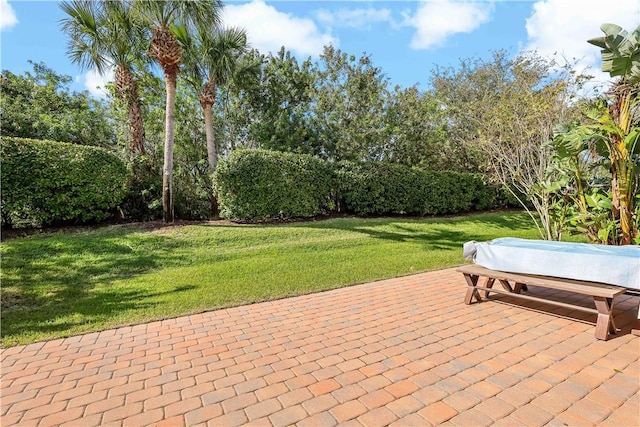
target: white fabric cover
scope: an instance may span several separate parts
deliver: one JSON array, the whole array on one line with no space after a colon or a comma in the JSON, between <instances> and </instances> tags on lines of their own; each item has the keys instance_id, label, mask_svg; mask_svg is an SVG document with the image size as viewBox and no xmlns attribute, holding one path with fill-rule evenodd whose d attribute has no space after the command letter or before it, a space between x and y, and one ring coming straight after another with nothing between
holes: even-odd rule
<instances>
[{"instance_id":1,"label":"white fabric cover","mask_svg":"<svg viewBox=\"0 0 640 427\"><path fill-rule=\"evenodd\" d=\"M471 259L477 264L487 268L500 271L548 276L571 279L597 282L631 288L640 290L640 246L617 246L508 238L499 238L486 242L468 242L464 244L463 253L465 259Z\"/></svg>"}]
</instances>

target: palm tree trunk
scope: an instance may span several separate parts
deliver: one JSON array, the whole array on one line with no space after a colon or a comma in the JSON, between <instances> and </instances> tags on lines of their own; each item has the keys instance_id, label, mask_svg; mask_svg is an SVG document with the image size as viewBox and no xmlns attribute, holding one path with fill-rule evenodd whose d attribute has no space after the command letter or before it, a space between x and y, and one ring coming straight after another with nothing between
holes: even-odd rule
<instances>
[{"instance_id":1,"label":"palm tree trunk","mask_svg":"<svg viewBox=\"0 0 640 427\"><path fill-rule=\"evenodd\" d=\"M117 65L115 73L115 82L118 96L125 104L127 109L129 132L128 136L129 140L130 151L132 155L145 153L144 146L145 133L137 81L127 65L122 63Z\"/></svg>"},{"instance_id":2,"label":"palm tree trunk","mask_svg":"<svg viewBox=\"0 0 640 427\"><path fill-rule=\"evenodd\" d=\"M174 142L175 112L175 103L177 75L177 69L176 72L165 72L166 90L166 107L165 130L164 164L163 169L163 218L165 223L174 223L174 211L172 193L173 154Z\"/></svg>"},{"instance_id":3,"label":"palm tree trunk","mask_svg":"<svg viewBox=\"0 0 640 427\"><path fill-rule=\"evenodd\" d=\"M217 168L218 156L214 133L213 124L213 118L212 105L203 106L203 110L205 123L205 131L206 137L208 158L209 170L210 173L213 174Z\"/></svg>"},{"instance_id":4,"label":"palm tree trunk","mask_svg":"<svg viewBox=\"0 0 640 427\"><path fill-rule=\"evenodd\" d=\"M216 171L218 159L218 154L215 139L213 125L213 117L212 104L202 104L205 123L205 131L207 146L208 161L210 176ZM217 218L219 215L219 209L216 195L211 187L210 199L211 203L211 212L212 218Z\"/></svg>"},{"instance_id":5,"label":"palm tree trunk","mask_svg":"<svg viewBox=\"0 0 640 427\"><path fill-rule=\"evenodd\" d=\"M139 99L136 97L131 100L129 107L128 117L130 130L131 149L133 153L141 154L145 154L144 142L145 138L145 133L142 112Z\"/></svg>"}]
</instances>

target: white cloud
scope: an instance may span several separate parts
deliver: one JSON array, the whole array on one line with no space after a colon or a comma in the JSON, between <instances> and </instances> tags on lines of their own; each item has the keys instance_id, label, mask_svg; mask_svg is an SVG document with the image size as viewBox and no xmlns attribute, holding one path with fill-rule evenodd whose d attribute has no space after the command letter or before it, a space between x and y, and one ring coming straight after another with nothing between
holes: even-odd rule
<instances>
[{"instance_id":1,"label":"white cloud","mask_svg":"<svg viewBox=\"0 0 640 427\"><path fill-rule=\"evenodd\" d=\"M414 27L416 31L410 44L411 48L418 50L431 48L443 44L449 36L459 33L469 33L490 20L493 7L493 2L477 2L446 0L435 0L421 3L414 15L410 16L405 15L405 25Z\"/></svg>"},{"instance_id":2,"label":"white cloud","mask_svg":"<svg viewBox=\"0 0 640 427\"><path fill-rule=\"evenodd\" d=\"M252 46L263 52L277 52L282 46L302 56L317 56L321 54L324 46L330 44L337 44L337 40L329 33L321 33L313 20L297 17L291 14L278 11L275 7L268 5L262 0L254 0L248 3L238 5L232 4L226 5L223 11L223 23L230 26L240 26L247 29L248 40Z\"/></svg>"},{"instance_id":3,"label":"white cloud","mask_svg":"<svg viewBox=\"0 0 640 427\"><path fill-rule=\"evenodd\" d=\"M13 9L7 0L0 0L0 31L10 28L19 22L17 18Z\"/></svg>"},{"instance_id":4,"label":"white cloud","mask_svg":"<svg viewBox=\"0 0 640 427\"><path fill-rule=\"evenodd\" d=\"M353 9L342 8L334 12L329 11L325 9L317 10L316 15L317 19L322 23L328 26L332 26L358 28L362 28L369 29L372 24L380 22L392 22L391 13L391 9L377 9L369 7L365 9L361 8Z\"/></svg>"},{"instance_id":5,"label":"white cloud","mask_svg":"<svg viewBox=\"0 0 640 427\"><path fill-rule=\"evenodd\" d=\"M114 77L113 70L110 70L104 75L99 74L95 69L85 73L85 74L81 76L80 80L84 82L85 88L94 96L98 98L103 98L107 96L107 92L106 87L107 83L112 82Z\"/></svg>"},{"instance_id":6,"label":"white cloud","mask_svg":"<svg viewBox=\"0 0 640 427\"><path fill-rule=\"evenodd\" d=\"M600 83L610 81L608 74L602 73L600 69L600 49L586 42L589 39L602 36L600 26L604 23L614 23L632 32L640 22L640 3L636 0L617 0L613 1L593 0L541 0L533 4L533 14L527 19L526 26L528 37L528 43L524 49L529 50L535 50L540 54L547 57L557 54L571 61L577 60L576 70L581 72L589 69L588 73L596 77L596 81Z\"/></svg>"}]
</instances>

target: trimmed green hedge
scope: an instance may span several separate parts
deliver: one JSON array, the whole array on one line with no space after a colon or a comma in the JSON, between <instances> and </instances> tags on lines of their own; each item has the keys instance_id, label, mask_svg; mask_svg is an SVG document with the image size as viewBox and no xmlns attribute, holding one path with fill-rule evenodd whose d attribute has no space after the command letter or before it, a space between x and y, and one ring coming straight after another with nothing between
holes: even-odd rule
<instances>
[{"instance_id":1,"label":"trimmed green hedge","mask_svg":"<svg viewBox=\"0 0 640 427\"><path fill-rule=\"evenodd\" d=\"M312 156L263 150L237 150L218 165L214 179L220 210L220 215L224 218L239 220L258 220L309 217L328 213L334 209L330 196L332 189L332 172L329 164Z\"/></svg>"},{"instance_id":2,"label":"trimmed green hedge","mask_svg":"<svg viewBox=\"0 0 640 427\"><path fill-rule=\"evenodd\" d=\"M39 226L56 224L97 222L108 218L122 200L125 193L126 168L123 162L115 155L102 148L50 141L3 137L0 144L2 196L1 211L3 224L9 226L18 224Z\"/></svg>"},{"instance_id":3,"label":"trimmed green hedge","mask_svg":"<svg viewBox=\"0 0 640 427\"><path fill-rule=\"evenodd\" d=\"M496 195L495 188L487 184L482 175L453 172L435 172L394 164L369 162L365 163L343 162L332 164L310 156L263 150L242 150L232 153L230 157L219 164L214 180L223 218L249 221L284 218L307 217L337 212L353 213L359 215L407 214L414 215L448 214L474 210L483 210L493 206Z\"/></svg>"},{"instance_id":4,"label":"trimmed green hedge","mask_svg":"<svg viewBox=\"0 0 640 427\"><path fill-rule=\"evenodd\" d=\"M337 183L340 205L344 211L362 215L404 214L417 215L427 215L448 214L474 210L482 210L490 207L494 204L496 190L485 182L483 175L448 171L436 172L389 163L358 163L344 162L337 167Z\"/></svg>"}]
</instances>

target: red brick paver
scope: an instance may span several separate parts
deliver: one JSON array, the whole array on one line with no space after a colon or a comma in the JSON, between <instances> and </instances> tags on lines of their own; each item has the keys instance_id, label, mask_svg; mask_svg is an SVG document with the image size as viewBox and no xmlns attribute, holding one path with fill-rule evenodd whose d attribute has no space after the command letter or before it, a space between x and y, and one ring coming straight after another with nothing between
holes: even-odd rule
<instances>
[{"instance_id":1,"label":"red brick paver","mask_svg":"<svg viewBox=\"0 0 640 427\"><path fill-rule=\"evenodd\" d=\"M466 283L460 274L448 269L309 295L250 305L1 350L0 425L4 426L193 425L396 425L613 425L640 426L640 338L628 333L639 299L625 294L616 300L615 317L621 331L607 342L594 340L593 318L577 312L499 297L494 301L463 305ZM533 292L590 305L589 299L531 288Z\"/></svg>"}]
</instances>

